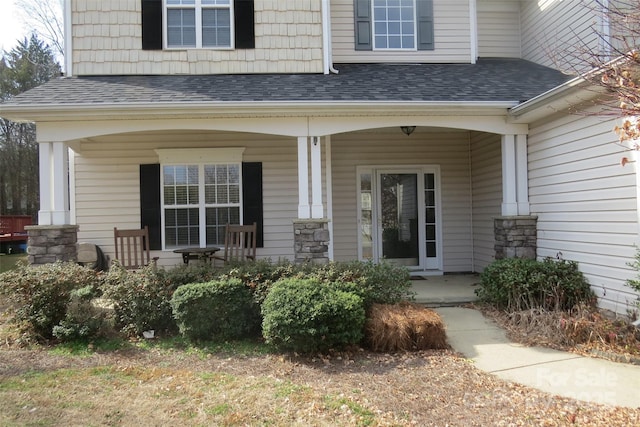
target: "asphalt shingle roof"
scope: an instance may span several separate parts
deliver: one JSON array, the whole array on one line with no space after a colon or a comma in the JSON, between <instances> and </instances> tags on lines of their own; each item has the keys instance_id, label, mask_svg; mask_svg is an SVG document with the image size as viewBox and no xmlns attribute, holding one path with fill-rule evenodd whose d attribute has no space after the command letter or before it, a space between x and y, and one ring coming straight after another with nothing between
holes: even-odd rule
<instances>
[{"instance_id":1,"label":"asphalt shingle roof","mask_svg":"<svg viewBox=\"0 0 640 427\"><path fill-rule=\"evenodd\" d=\"M398 101L438 101L447 102L498 101L517 102L527 100L568 81L571 77L552 69L520 59L483 59L474 64L336 64L339 74L255 74L231 75L93 76L59 78L17 96L7 102L7 106L32 105L104 105L124 103L183 103L322 101L339 103L346 101L375 102Z\"/></svg>"}]
</instances>

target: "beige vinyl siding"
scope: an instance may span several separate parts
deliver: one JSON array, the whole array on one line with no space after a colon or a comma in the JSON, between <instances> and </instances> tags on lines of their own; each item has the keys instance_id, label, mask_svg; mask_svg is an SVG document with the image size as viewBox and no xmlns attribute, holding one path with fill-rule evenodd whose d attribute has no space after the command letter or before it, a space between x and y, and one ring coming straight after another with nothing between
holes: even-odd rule
<instances>
[{"instance_id":1,"label":"beige vinyl siding","mask_svg":"<svg viewBox=\"0 0 640 427\"><path fill-rule=\"evenodd\" d=\"M482 58L498 57L521 58L520 30L520 6L519 2L511 0L477 0L477 9L478 47L478 56Z\"/></svg>"},{"instance_id":2,"label":"beige vinyl siding","mask_svg":"<svg viewBox=\"0 0 640 427\"><path fill-rule=\"evenodd\" d=\"M480 272L495 259L495 248L494 218L501 216L502 191L501 135L471 132L471 166L473 205L473 225L474 271Z\"/></svg>"},{"instance_id":3,"label":"beige vinyl siding","mask_svg":"<svg viewBox=\"0 0 640 427\"><path fill-rule=\"evenodd\" d=\"M523 1L521 21L522 29L522 58L547 66L570 72L575 72L582 62L575 57L588 48L595 53L598 49L598 40L593 28L594 23L597 18L592 9L580 0L550 0L545 2L531 1Z\"/></svg>"},{"instance_id":4,"label":"beige vinyl siding","mask_svg":"<svg viewBox=\"0 0 640 427\"><path fill-rule=\"evenodd\" d=\"M297 216L297 147L295 139L291 138L237 133L203 133L182 131L155 133L114 135L96 138L82 144L81 153L75 154L75 200L76 220L80 227L77 239L97 244L113 258L113 227L126 228L140 228L139 164L159 163L154 149L183 147L188 148L244 147L243 161L263 163L264 248L258 248L258 256L273 259L293 257L292 222ZM161 265L172 265L180 262L179 256L169 251L158 251L153 254L159 256Z\"/></svg>"},{"instance_id":5,"label":"beige vinyl siding","mask_svg":"<svg viewBox=\"0 0 640 427\"><path fill-rule=\"evenodd\" d=\"M635 253L634 245L638 242L638 216L634 165L620 166L620 161L624 153L615 143L616 137L612 130L614 121L596 117L574 115L531 125L529 140L529 188L532 215L538 215L538 258L559 256L564 259L577 261L599 298L600 306L623 314L635 296L624 282L635 274L628 266Z\"/></svg>"},{"instance_id":6,"label":"beige vinyl siding","mask_svg":"<svg viewBox=\"0 0 640 427\"><path fill-rule=\"evenodd\" d=\"M434 0L434 42L435 50L421 51L356 51L354 45L354 0L331 0L331 29L333 62L338 63L418 62L425 63L470 62L470 29L469 6L468 0Z\"/></svg>"},{"instance_id":7,"label":"beige vinyl siding","mask_svg":"<svg viewBox=\"0 0 640 427\"><path fill-rule=\"evenodd\" d=\"M357 166L439 165L441 176L441 199L443 224L443 259L445 272L467 272L472 270L471 201L469 166L469 141L467 132L445 131L436 131L419 128L408 138L397 127L377 130L332 135L333 203L334 255L336 260L349 260L357 258L358 231L356 202L357 198Z\"/></svg>"},{"instance_id":8,"label":"beige vinyl siding","mask_svg":"<svg viewBox=\"0 0 640 427\"><path fill-rule=\"evenodd\" d=\"M203 74L240 73L317 73L323 72L322 41L321 0L277 1L255 1L255 49L194 49L142 50L141 0L73 0L72 5L72 47L73 75Z\"/></svg>"}]
</instances>

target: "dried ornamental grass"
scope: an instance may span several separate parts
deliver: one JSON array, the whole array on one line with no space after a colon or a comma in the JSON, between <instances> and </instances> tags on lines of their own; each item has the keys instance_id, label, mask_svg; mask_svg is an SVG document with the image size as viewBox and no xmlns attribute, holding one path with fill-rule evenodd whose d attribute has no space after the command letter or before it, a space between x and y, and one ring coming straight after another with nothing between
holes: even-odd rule
<instances>
[{"instance_id":1,"label":"dried ornamental grass","mask_svg":"<svg viewBox=\"0 0 640 427\"><path fill-rule=\"evenodd\" d=\"M375 351L419 350L430 349L443 349L448 348L444 323L437 313L417 304L408 302L402 302L394 305L382 304L373 304L369 312L365 327L366 340L370 348Z\"/></svg>"},{"instance_id":2,"label":"dried ornamental grass","mask_svg":"<svg viewBox=\"0 0 640 427\"><path fill-rule=\"evenodd\" d=\"M570 311L552 311L541 309L534 309L510 313L492 312L486 312L494 318L507 329L515 340L530 345L545 345L561 349L575 349L582 353L593 353L598 354L602 351L614 353L611 354L635 356L640 355L640 333L627 321L623 319L609 319L597 310L589 306L577 305Z\"/></svg>"}]
</instances>

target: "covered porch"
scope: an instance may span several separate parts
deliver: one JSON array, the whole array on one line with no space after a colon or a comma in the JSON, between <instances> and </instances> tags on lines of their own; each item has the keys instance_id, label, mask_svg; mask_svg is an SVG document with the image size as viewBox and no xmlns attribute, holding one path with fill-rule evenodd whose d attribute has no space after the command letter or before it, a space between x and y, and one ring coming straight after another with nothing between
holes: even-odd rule
<instances>
[{"instance_id":1,"label":"covered porch","mask_svg":"<svg viewBox=\"0 0 640 427\"><path fill-rule=\"evenodd\" d=\"M40 200L39 227L78 225L78 239L104 246L109 255L112 227L133 228L146 226L144 216L149 210L148 194L159 193L153 209L157 239L153 254L168 266L180 261L170 255L179 238L168 238L168 210L189 209L191 202L176 207L166 203L165 166L181 173L193 165L202 178L192 186L206 195L206 165L233 164L236 171L251 163L262 179L239 179L233 185L238 194L246 188L259 188L263 239L258 258L305 260L393 259L420 275L481 271L493 258L526 253L535 256L535 247L521 248L535 241L535 218L529 218L527 163L527 124L511 122L508 109L559 84L567 78L552 70L522 61L494 60L471 65L440 65L342 64L339 75L101 76L58 79L15 98L0 109L7 118L36 121L40 155ZM208 224L207 208L221 208L220 203L199 203L200 213L191 215L190 223L172 223L174 231L182 227L200 245L207 245L209 227L219 228L221 222ZM235 211L226 218L244 222L244 194L223 206ZM143 166L157 177L152 191L142 187ZM309 238L300 227L315 229L313 247L306 244ZM529 229L510 231L519 222ZM401 127L415 128L409 136L401 131ZM232 89L239 85L247 89L239 93ZM64 100L56 98L59 93L67 94Z\"/></svg>"}]
</instances>

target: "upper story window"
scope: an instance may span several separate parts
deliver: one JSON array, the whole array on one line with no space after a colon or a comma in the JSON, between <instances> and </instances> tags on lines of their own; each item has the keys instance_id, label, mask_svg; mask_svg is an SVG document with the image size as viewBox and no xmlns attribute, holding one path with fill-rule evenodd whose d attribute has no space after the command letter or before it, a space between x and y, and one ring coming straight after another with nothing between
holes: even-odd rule
<instances>
[{"instance_id":1,"label":"upper story window","mask_svg":"<svg viewBox=\"0 0 640 427\"><path fill-rule=\"evenodd\" d=\"M415 49L416 43L415 13L415 0L373 0L374 49Z\"/></svg>"},{"instance_id":2,"label":"upper story window","mask_svg":"<svg viewBox=\"0 0 640 427\"><path fill-rule=\"evenodd\" d=\"M142 50L159 50L167 48L240 49L255 49L255 41L254 0L142 0Z\"/></svg>"},{"instance_id":3,"label":"upper story window","mask_svg":"<svg viewBox=\"0 0 640 427\"><path fill-rule=\"evenodd\" d=\"M434 50L434 33L433 0L354 0L355 24L355 50Z\"/></svg>"},{"instance_id":4,"label":"upper story window","mask_svg":"<svg viewBox=\"0 0 640 427\"><path fill-rule=\"evenodd\" d=\"M232 36L233 31L232 24L233 6L230 0L166 0L165 6L166 38L166 44L168 48L217 48L232 47Z\"/></svg>"}]
</instances>

